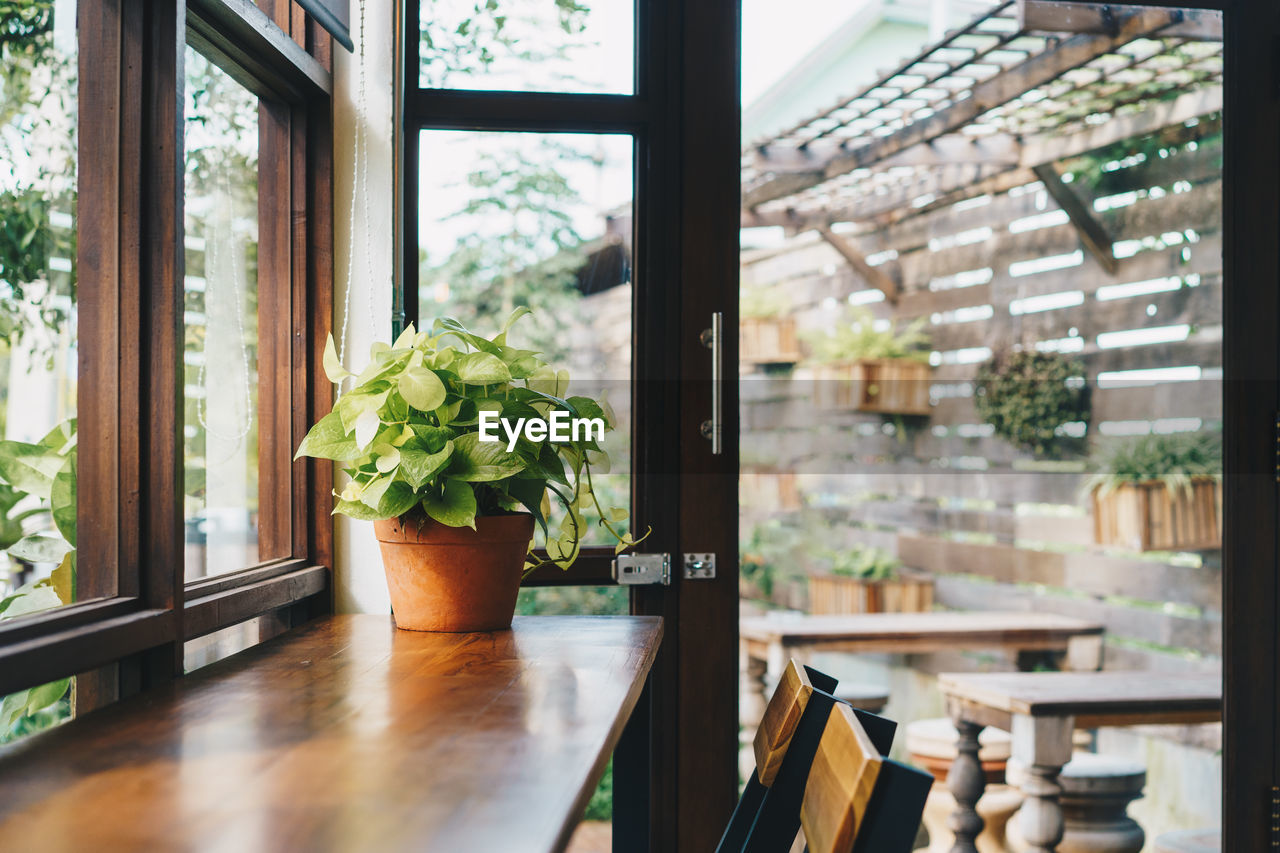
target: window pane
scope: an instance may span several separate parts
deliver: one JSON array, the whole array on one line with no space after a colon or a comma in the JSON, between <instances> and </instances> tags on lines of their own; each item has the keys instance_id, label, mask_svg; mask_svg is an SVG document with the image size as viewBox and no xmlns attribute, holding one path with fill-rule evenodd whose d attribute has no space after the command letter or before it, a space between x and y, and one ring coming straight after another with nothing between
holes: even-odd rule
<instances>
[{"instance_id":1,"label":"window pane","mask_svg":"<svg viewBox=\"0 0 1280 853\"><path fill-rule=\"evenodd\" d=\"M0 620L18 619L74 601L76 367L75 237L77 62L74 2L0 5L0 219L0 422L5 440L0 447ZM70 717L70 679L0 697L0 744Z\"/></svg>"},{"instance_id":2,"label":"window pane","mask_svg":"<svg viewBox=\"0 0 1280 853\"><path fill-rule=\"evenodd\" d=\"M237 570L258 562L258 455L257 378L258 328L257 305L258 191L258 102L255 96L194 49L186 49L185 188L185 243L186 249L184 369L185 373L184 444L185 468L186 576L188 580Z\"/></svg>"},{"instance_id":3,"label":"window pane","mask_svg":"<svg viewBox=\"0 0 1280 853\"><path fill-rule=\"evenodd\" d=\"M616 428L606 434L602 446L611 456L611 473L594 467L591 481L602 508L630 506L630 448L632 139L623 135L496 133L425 131L420 135L420 318L425 329L439 316L453 316L483 334L494 334L513 308L526 305L534 312L512 330L512 345L539 351L552 366L570 371L569 393L606 400L614 409ZM614 544L593 510L585 512L589 530L583 544Z\"/></svg>"},{"instance_id":4,"label":"window pane","mask_svg":"<svg viewBox=\"0 0 1280 853\"><path fill-rule=\"evenodd\" d=\"M425 87L482 90L632 94L634 90L634 4L625 0L597 0L587 3L559 0L534 3L503 0L481 4L470 0L431 0L420 5L420 86Z\"/></svg>"},{"instance_id":5,"label":"window pane","mask_svg":"<svg viewBox=\"0 0 1280 853\"><path fill-rule=\"evenodd\" d=\"M753 1L745 11L743 197L753 227L742 230L740 504L742 610L768 619L767 611L803 611L834 624L868 611L910 611L916 638L961 612L995 611L1035 632L1067 618L1105 626L1101 656L1052 657L1012 642L995 651L966 631L949 633L943 656L889 655L910 643L806 643L813 664L872 701L907 729L950 705L934 674L1099 666L1109 691L1149 690L1151 715L1180 710L1164 688L1219 683L1223 659L1222 577L1222 460L1224 361L1222 22L1198 11L1149 8L1135 14L1198 21L1194 37L1123 38L1050 80L1027 81L1022 64L1060 61L1070 34L1020 30L1020 4L997 4L965 33L879 81L885 50L911 57L967 9L962 2L917 18L849 11L825 33L787 30L787 23L826 0L799 0L784 7ZM1116 718L1092 737L1095 750L1112 760L1111 780L1146 766L1146 790L1127 809L1149 838L1222 825L1221 725L1131 726ZM981 114L947 129L958 140L1019 140L1020 166L994 152L903 158L896 154L965 97L986 103ZM753 653L744 657L746 746L778 668ZM1048 698L1054 675L1008 675L1025 686ZM803 147L812 159L811 180L785 167ZM1097 17L1071 23L1095 34L1106 28ZM1072 758L1077 780L1099 772ZM1070 737L1050 746L1070 756Z\"/></svg>"}]
</instances>

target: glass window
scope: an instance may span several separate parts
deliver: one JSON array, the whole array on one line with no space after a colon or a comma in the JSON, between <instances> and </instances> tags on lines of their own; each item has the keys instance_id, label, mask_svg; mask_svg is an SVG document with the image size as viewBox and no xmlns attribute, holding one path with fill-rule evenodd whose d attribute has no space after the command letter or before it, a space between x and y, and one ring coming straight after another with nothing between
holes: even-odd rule
<instances>
[{"instance_id":1,"label":"glass window","mask_svg":"<svg viewBox=\"0 0 1280 853\"><path fill-rule=\"evenodd\" d=\"M498 133L423 131L420 137L420 316L425 329L439 316L453 316L479 332L493 334L512 309L525 305L534 312L517 327L518 346L539 351L551 365L570 371L570 393L603 398L612 406L616 428L606 434L603 446L611 458L611 471L595 470L591 483L602 507L629 507L631 333L632 329L631 267L633 175L632 137L624 135ZM591 532L582 543L613 545L612 538L586 513Z\"/></svg>"},{"instance_id":2,"label":"glass window","mask_svg":"<svg viewBox=\"0 0 1280 853\"><path fill-rule=\"evenodd\" d=\"M76 484L75 425L77 360L75 250L77 82L76 18L74 2L0 4L0 430L0 551L0 620L19 619L72 603L75 599ZM70 717L70 678L0 697L0 744Z\"/></svg>"},{"instance_id":3,"label":"glass window","mask_svg":"<svg viewBox=\"0 0 1280 853\"><path fill-rule=\"evenodd\" d=\"M190 580L237 570L259 562L258 535L258 206L258 98L190 46L186 53L185 175L185 232L184 345L185 397L184 418L186 577Z\"/></svg>"},{"instance_id":4,"label":"glass window","mask_svg":"<svg viewBox=\"0 0 1280 853\"><path fill-rule=\"evenodd\" d=\"M565 0L513 3L508 0L431 0L420 5L420 84L423 88L624 94L634 93L634 4L628 0L600 0L588 3Z\"/></svg>"}]
</instances>

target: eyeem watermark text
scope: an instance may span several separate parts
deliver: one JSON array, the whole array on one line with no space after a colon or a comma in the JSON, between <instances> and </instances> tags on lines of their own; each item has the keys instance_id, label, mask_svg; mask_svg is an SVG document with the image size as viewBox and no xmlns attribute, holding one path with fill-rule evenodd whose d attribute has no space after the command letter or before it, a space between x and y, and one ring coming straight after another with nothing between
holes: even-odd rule
<instances>
[{"instance_id":1,"label":"eyeem watermark text","mask_svg":"<svg viewBox=\"0 0 1280 853\"><path fill-rule=\"evenodd\" d=\"M510 419L500 418L497 412L487 410L479 412L479 441L484 442L498 442L502 440L498 432L499 424L507 438L506 451L512 452L521 433L530 441L539 442L547 439L556 442L603 440L606 424L602 418L571 418L567 412L560 410L551 411L549 420L534 418L518 418L513 424Z\"/></svg>"}]
</instances>

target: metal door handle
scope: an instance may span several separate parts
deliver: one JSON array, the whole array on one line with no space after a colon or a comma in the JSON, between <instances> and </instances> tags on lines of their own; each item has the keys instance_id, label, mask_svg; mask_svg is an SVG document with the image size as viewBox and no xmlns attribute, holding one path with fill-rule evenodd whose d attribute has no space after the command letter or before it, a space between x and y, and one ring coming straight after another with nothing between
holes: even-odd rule
<instances>
[{"instance_id":1,"label":"metal door handle","mask_svg":"<svg viewBox=\"0 0 1280 853\"><path fill-rule=\"evenodd\" d=\"M723 393L722 384L722 360L723 314L717 311L712 313L710 328L703 331L700 336L701 343L710 349L712 365L711 398L711 418L701 424L700 431L703 437L710 440L712 455L722 454Z\"/></svg>"}]
</instances>

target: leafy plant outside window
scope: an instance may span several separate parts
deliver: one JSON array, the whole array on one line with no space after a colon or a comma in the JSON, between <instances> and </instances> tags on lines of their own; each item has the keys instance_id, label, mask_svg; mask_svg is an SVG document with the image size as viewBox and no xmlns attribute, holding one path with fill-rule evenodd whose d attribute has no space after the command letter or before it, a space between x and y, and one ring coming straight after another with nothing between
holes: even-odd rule
<instances>
[{"instance_id":1,"label":"leafy plant outside window","mask_svg":"<svg viewBox=\"0 0 1280 853\"><path fill-rule=\"evenodd\" d=\"M1221 477L1223 464L1221 434L1206 432L1165 433L1113 440L1100 444L1091 456L1091 462L1096 471L1086 482L1085 491L1099 489L1105 494L1123 485L1157 481L1163 482L1170 491L1190 490L1194 479Z\"/></svg>"},{"instance_id":2,"label":"leafy plant outside window","mask_svg":"<svg viewBox=\"0 0 1280 853\"><path fill-rule=\"evenodd\" d=\"M0 440L0 477L4 482L0 495L0 509L4 511L2 544L9 559L22 565L55 564L56 568L46 577L26 583L0 599L0 622L41 612L74 602L76 583L76 422L72 419L59 425L36 444ZM0 703L0 744L53 724L69 716L70 678L8 694ZM45 528L23 535L26 526L38 526L41 519Z\"/></svg>"},{"instance_id":3,"label":"leafy plant outside window","mask_svg":"<svg viewBox=\"0 0 1280 853\"><path fill-rule=\"evenodd\" d=\"M808 333L802 337L810 344L813 363L830 363L854 361L865 359L905 359L926 362L929 357L929 338L924 332L925 318L918 318L899 331L893 322L877 322L869 310L861 306L851 306L846 310L833 330Z\"/></svg>"},{"instance_id":4,"label":"leafy plant outside window","mask_svg":"<svg viewBox=\"0 0 1280 853\"><path fill-rule=\"evenodd\" d=\"M1064 442L1062 427L1066 424L1088 420L1090 411L1088 390L1083 379L1083 370L1075 361L1060 353L1025 350L1005 350L998 353L978 370L975 382L974 402L978 413L985 422L993 426L997 435L1040 456L1062 449Z\"/></svg>"}]
</instances>

